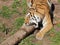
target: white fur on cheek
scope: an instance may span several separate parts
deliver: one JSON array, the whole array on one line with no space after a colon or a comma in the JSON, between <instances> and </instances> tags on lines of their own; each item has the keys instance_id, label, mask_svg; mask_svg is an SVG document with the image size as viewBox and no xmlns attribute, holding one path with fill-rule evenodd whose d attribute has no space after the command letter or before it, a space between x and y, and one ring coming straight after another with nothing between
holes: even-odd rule
<instances>
[{"instance_id":1,"label":"white fur on cheek","mask_svg":"<svg viewBox=\"0 0 60 45\"><path fill-rule=\"evenodd\" d=\"M35 15L31 17L29 22L31 23L35 23L36 24L35 27L36 29L38 26L38 22L42 21L41 20L39 16Z\"/></svg>"},{"instance_id":2,"label":"white fur on cheek","mask_svg":"<svg viewBox=\"0 0 60 45\"><path fill-rule=\"evenodd\" d=\"M39 16L35 15L35 16L37 20L37 22L40 22L41 20Z\"/></svg>"},{"instance_id":3,"label":"white fur on cheek","mask_svg":"<svg viewBox=\"0 0 60 45\"><path fill-rule=\"evenodd\" d=\"M36 29L38 26L38 22L35 21L37 20L30 19L30 23L35 23L37 25L34 25Z\"/></svg>"}]
</instances>

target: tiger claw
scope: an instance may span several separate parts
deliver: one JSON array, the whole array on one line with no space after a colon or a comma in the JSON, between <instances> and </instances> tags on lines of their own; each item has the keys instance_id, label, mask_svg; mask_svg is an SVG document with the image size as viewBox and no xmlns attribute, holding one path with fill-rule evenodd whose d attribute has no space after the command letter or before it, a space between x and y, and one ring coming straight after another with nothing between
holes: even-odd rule
<instances>
[{"instance_id":1,"label":"tiger claw","mask_svg":"<svg viewBox=\"0 0 60 45\"><path fill-rule=\"evenodd\" d=\"M36 36L37 41L38 40L42 40L44 36L45 35L37 33Z\"/></svg>"}]
</instances>

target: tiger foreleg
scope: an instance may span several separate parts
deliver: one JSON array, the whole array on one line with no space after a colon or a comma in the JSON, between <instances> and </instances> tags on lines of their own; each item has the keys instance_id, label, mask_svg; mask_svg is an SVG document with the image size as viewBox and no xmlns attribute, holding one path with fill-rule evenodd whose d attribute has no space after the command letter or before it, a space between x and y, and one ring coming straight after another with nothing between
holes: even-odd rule
<instances>
[{"instance_id":1,"label":"tiger foreleg","mask_svg":"<svg viewBox=\"0 0 60 45\"><path fill-rule=\"evenodd\" d=\"M46 33L47 32L51 29L53 25L51 24L53 23L49 23L41 29L36 35L36 39L41 40L42 40L44 36Z\"/></svg>"}]
</instances>

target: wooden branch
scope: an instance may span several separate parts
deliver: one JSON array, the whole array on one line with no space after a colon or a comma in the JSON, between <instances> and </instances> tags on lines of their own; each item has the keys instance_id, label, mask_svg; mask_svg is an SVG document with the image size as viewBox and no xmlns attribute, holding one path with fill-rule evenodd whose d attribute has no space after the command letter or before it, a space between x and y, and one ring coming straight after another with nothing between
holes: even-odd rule
<instances>
[{"instance_id":1,"label":"wooden branch","mask_svg":"<svg viewBox=\"0 0 60 45\"><path fill-rule=\"evenodd\" d=\"M23 25L20 29L20 30L15 33L15 34L8 38L0 44L1 45L14 45L19 41L20 41L24 38L34 30L34 26L27 26Z\"/></svg>"}]
</instances>

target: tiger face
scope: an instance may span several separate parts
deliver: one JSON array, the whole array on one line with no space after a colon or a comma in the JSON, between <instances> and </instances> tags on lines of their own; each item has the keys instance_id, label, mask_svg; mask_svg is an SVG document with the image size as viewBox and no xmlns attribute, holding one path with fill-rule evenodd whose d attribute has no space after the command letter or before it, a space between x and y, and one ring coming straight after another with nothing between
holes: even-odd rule
<instances>
[{"instance_id":1,"label":"tiger face","mask_svg":"<svg viewBox=\"0 0 60 45\"><path fill-rule=\"evenodd\" d=\"M53 3L52 4L51 0L27 0L27 3L29 8L33 8L37 10L38 12L42 14L44 12L45 8L46 5L47 9L50 9L47 11L50 11L50 16L53 23L53 16L54 18L53 14L55 7ZM44 7L44 5L45 5L45 6ZM42 9L44 10L41 10Z\"/></svg>"},{"instance_id":2,"label":"tiger face","mask_svg":"<svg viewBox=\"0 0 60 45\"><path fill-rule=\"evenodd\" d=\"M31 6L31 8L29 8L30 10L29 10L29 13L25 16L25 23L26 25L33 25L34 24L35 25L35 28L39 27L39 21L42 24L42 22L41 22L44 17L45 14L45 10L47 10L47 12L49 12L49 10L47 10L47 9L49 9L49 8L46 3L39 3L42 2L42 0L33 0L34 1L33 5ZM35 2L38 2L38 3L35 3ZM45 0L44 2L47 1ZM39 2L39 1L41 1ZM48 8L46 9L46 8ZM30 1L31 1L31 0Z\"/></svg>"},{"instance_id":3,"label":"tiger face","mask_svg":"<svg viewBox=\"0 0 60 45\"><path fill-rule=\"evenodd\" d=\"M25 24L28 25L34 25L36 29L37 27L38 29L38 23L42 21L43 17L42 15L34 10L30 10L30 12L26 15L25 20Z\"/></svg>"}]
</instances>

